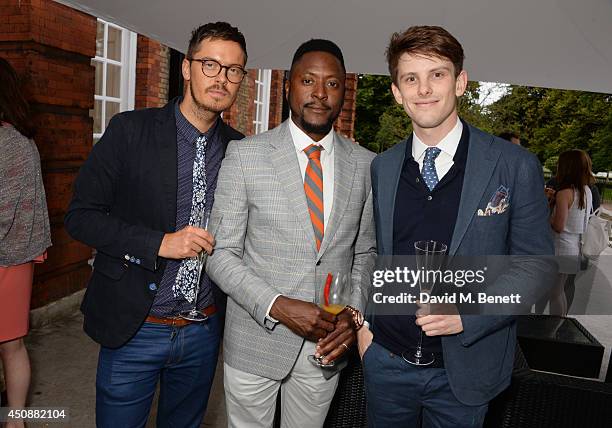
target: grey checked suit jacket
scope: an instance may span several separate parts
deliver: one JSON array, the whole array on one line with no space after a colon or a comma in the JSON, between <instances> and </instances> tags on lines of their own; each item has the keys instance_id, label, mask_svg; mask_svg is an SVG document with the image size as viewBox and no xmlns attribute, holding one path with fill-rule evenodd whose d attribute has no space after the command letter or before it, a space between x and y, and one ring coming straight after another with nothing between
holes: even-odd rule
<instances>
[{"instance_id":1,"label":"grey checked suit jacket","mask_svg":"<svg viewBox=\"0 0 612 428\"><path fill-rule=\"evenodd\" d=\"M317 303L327 273L352 268L353 293L349 303L361 309L365 306L375 255L375 231L373 221L371 185L369 169L374 154L334 133L334 190L332 210L321 247L317 253L312 225L308 212L302 177L288 121L269 131L240 141L230 142L219 175L210 225L216 239L215 251L208 259L206 269L211 278L228 296L224 343L224 361L233 368L272 379L281 379L287 376L294 364L304 339L279 323L271 329L266 317L268 308L276 294Z\"/></svg>"}]
</instances>

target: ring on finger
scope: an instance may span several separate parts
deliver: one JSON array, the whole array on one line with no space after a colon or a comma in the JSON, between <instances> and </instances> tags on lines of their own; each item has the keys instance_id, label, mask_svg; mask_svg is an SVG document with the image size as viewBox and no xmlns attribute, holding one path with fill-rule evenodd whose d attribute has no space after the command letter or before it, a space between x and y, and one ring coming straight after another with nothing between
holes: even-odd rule
<instances>
[{"instance_id":1,"label":"ring on finger","mask_svg":"<svg viewBox=\"0 0 612 428\"><path fill-rule=\"evenodd\" d=\"M347 352L349 349L349 347L344 343L342 343L341 346L342 346L347 349L346 350Z\"/></svg>"}]
</instances>

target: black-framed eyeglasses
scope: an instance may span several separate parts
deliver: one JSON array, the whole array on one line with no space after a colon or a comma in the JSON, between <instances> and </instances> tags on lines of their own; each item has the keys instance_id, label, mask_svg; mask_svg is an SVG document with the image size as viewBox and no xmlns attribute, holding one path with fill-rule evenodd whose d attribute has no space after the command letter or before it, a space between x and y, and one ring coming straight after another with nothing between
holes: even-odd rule
<instances>
[{"instance_id":1,"label":"black-framed eyeglasses","mask_svg":"<svg viewBox=\"0 0 612 428\"><path fill-rule=\"evenodd\" d=\"M207 58L198 59L192 58L188 58L189 61L193 61L200 62L203 74L210 78L218 76L222 69L225 69L225 75L228 80L229 81L236 84L241 83L247 73L248 72L238 65L223 65L215 60Z\"/></svg>"}]
</instances>

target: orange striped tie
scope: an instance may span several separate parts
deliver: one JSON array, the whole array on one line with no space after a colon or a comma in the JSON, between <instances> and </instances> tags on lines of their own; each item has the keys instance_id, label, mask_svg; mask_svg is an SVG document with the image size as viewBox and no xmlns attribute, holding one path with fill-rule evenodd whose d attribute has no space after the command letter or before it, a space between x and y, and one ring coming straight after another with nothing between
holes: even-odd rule
<instances>
[{"instance_id":1,"label":"orange striped tie","mask_svg":"<svg viewBox=\"0 0 612 428\"><path fill-rule=\"evenodd\" d=\"M319 250L324 236L324 213L323 190L323 177L320 159L322 147L318 145L310 144L304 151L308 157L309 161L305 172L304 187L308 205L308 208L315 235L317 251Z\"/></svg>"}]
</instances>

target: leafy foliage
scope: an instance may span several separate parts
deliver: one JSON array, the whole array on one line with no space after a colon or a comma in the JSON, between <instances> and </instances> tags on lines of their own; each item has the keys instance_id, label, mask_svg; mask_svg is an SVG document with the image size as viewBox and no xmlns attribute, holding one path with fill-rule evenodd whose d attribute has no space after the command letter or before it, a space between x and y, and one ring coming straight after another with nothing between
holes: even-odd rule
<instances>
[{"instance_id":1,"label":"leafy foliage","mask_svg":"<svg viewBox=\"0 0 612 428\"><path fill-rule=\"evenodd\" d=\"M594 171L612 171L612 95L577 91L517 86L509 86L505 95L493 103L487 105L483 87L477 82L469 82L466 92L459 100L459 115L471 124L490 133L498 134L504 131L514 131L520 135L522 144L538 156L553 171L556 157L564 150L579 148L586 150L592 158ZM395 101L390 90L391 82L389 76L360 76L357 97L357 108L355 134L358 142L376 152L383 151L405 138L411 131L410 119Z\"/></svg>"},{"instance_id":2,"label":"leafy foliage","mask_svg":"<svg viewBox=\"0 0 612 428\"><path fill-rule=\"evenodd\" d=\"M512 86L507 94L489 107L489 117L493 132L500 132L505 129L515 130L520 134L522 143L526 146L544 162L559 155L563 151L575 148L586 150L592 158L594 171L608 171L612 166L612 96L607 94L565 90Z\"/></svg>"}]
</instances>

